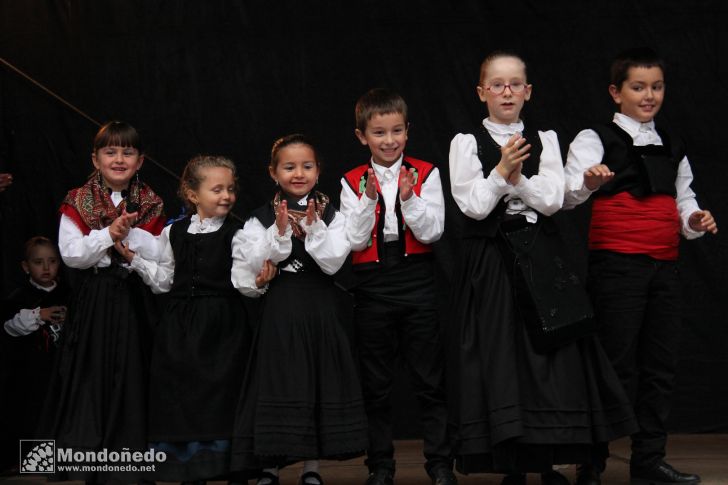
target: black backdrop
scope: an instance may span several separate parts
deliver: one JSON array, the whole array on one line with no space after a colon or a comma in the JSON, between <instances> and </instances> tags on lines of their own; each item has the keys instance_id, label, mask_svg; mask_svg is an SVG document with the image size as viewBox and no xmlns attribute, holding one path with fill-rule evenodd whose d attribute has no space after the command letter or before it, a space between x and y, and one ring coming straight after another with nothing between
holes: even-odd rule
<instances>
[{"instance_id":1,"label":"black backdrop","mask_svg":"<svg viewBox=\"0 0 728 485\"><path fill-rule=\"evenodd\" d=\"M563 150L578 131L594 121L611 119L612 107L607 92L608 61L619 49L649 44L669 60L667 99L658 121L680 131L686 139L700 205L713 211L724 232L682 245L685 330L671 428L682 432L728 431L728 327L725 315L728 308L726 236L728 225L724 120L728 5L721 1L608 1L590 2L488 1L294 2L96 0L0 0L0 55L98 120L123 119L141 130L151 156L178 174L189 157L201 153L225 154L238 164L241 189L235 211L243 217L270 196L273 188L265 169L272 140L290 132L305 132L315 139L325 162L320 186L337 200L342 172L367 158L367 152L353 137L353 106L358 96L371 87L384 86L399 90L409 102L411 125L408 153L437 163L446 172L449 141L456 132L468 130L484 116L475 92L480 59L489 51L506 47L524 54L534 92L523 114L529 123L558 130ZM90 147L96 127L8 69L0 68L0 170L14 174L14 185L0 196L2 216L2 290L6 292L23 279L18 263L22 241L38 233L56 237L57 206L68 189L82 184L91 170ZM587 210L582 208L558 217L578 264L584 270ZM177 215L176 180L148 162L142 175L164 199L169 215ZM398 388L400 437L416 435L409 393ZM452 259L452 246L445 240L437 246L443 302Z\"/></svg>"}]
</instances>

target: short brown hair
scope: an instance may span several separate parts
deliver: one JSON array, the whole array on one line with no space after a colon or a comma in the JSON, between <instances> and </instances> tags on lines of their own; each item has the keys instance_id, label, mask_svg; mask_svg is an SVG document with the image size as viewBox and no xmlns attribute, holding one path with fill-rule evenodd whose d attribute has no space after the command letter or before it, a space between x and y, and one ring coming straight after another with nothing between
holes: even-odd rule
<instances>
[{"instance_id":1,"label":"short brown hair","mask_svg":"<svg viewBox=\"0 0 728 485\"><path fill-rule=\"evenodd\" d=\"M647 68L654 67L658 67L662 70L664 76L665 68L665 62L653 49L646 47L636 47L620 52L614 59L611 65L610 74L610 83L620 89L627 78L629 69L635 67L642 67Z\"/></svg>"},{"instance_id":2,"label":"short brown hair","mask_svg":"<svg viewBox=\"0 0 728 485\"><path fill-rule=\"evenodd\" d=\"M203 178L201 173L202 169L219 167L231 169L237 190L236 167L231 160L223 156L203 155L198 155L190 160L185 167L181 178L178 193L188 210L194 212L196 209L195 205L188 199L187 190L198 191Z\"/></svg>"},{"instance_id":3,"label":"short brown hair","mask_svg":"<svg viewBox=\"0 0 728 485\"><path fill-rule=\"evenodd\" d=\"M407 105L403 98L397 93L391 90L383 88L375 88L362 95L357 102L355 108L355 112L356 128L363 133L366 129L368 123L374 115L381 115L397 113L403 116L405 123L408 123Z\"/></svg>"},{"instance_id":4,"label":"short brown hair","mask_svg":"<svg viewBox=\"0 0 728 485\"><path fill-rule=\"evenodd\" d=\"M109 146L130 147L137 149L141 155L143 152L143 147L140 135L136 129L128 123L121 121L111 121L101 127L94 138L93 147L94 152Z\"/></svg>"},{"instance_id":5,"label":"short brown hair","mask_svg":"<svg viewBox=\"0 0 728 485\"><path fill-rule=\"evenodd\" d=\"M56 245L49 238L42 236L34 236L24 243L24 261L29 261L32 255L33 250L37 247L42 246L46 246L52 248L58 255L58 251Z\"/></svg>"}]
</instances>

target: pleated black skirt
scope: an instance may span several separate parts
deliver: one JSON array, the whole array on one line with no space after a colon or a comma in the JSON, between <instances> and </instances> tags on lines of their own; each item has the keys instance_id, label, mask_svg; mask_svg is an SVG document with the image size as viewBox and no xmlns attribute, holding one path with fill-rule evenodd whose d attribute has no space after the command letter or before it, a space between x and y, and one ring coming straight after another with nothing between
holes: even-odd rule
<instances>
[{"instance_id":1,"label":"pleated black skirt","mask_svg":"<svg viewBox=\"0 0 728 485\"><path fill-rule=\"evenodd\" d=\"M55 439L56 447L72 448L76 451L99 451L105 448L109 451L145 451L147 442L147 403L148 367L151 342L151 322L156 313L149 290L137 275L119 267L86 271L71 307L64 331L64 342L60 350L37 434L41 438ZM112 480L134 482L144 473L125 470L108 472L70 472L57 474L56 479L102 482Z\"/></svg>"},{"instance_id":2,"label":"pleated black skirt","mask_svg":"<svg viewBox=\"0 0 728 485\"><path fill-rule=\"evenodd\" d=\"M155 479L169 481L187 481L212 478L227 473L229 464L229 449L236 406L248 358L252 335L242 296L237 294L187 297L172 297L156 330L150 373L149 439L153 447L167 452L167 460L156 467Z\"/></svg>"},{"instance_id":3,"label":"pleated black skirt","mask_svg":"<svg viewBox=\"0 0 728 485\"><path fill-rule=\"evenodd\" d=\"M637 430L631 406L607 357L595 337L588 337L545 354L534 351L514 301L511 280L514 276L496 243L488 239L468 239L463 242L461 263L454 283L452 332L449 339L449 368L452 423L457 468L463 473L484 472L531 472L548 471L554 463L591 463L595 455L607 451L602 444Z\"/></svg>"},{"instance_id":4,"label":"pleated black skirt","mask_svg":"<svg viewBox=\"0 0 728 485\"><path fill-rule=\"evenodd\" d=\"M231 464L231 469L247 471L309 459L344 459L363 454L367 446L367 426L360 385L351 345L340 320L332 278L320 273L281 273L273 280L263 303L261 322L253 348L253 353L241 394L235 424Z\"/></svg>"}]
</instances>

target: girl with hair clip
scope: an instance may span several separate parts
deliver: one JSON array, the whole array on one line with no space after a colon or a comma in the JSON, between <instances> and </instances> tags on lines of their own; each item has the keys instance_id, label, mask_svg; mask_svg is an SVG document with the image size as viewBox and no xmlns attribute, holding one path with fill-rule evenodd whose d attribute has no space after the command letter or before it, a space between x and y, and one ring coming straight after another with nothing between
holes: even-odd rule
<instances>
[{"instance_id":1,"label":"girl with hair clip","mask_svg":"<svg viewBox=\"0 0 728 485\"><path fill-rule=\"evenodd\" d=\"M367 444L366 418L351 346L342 324L337 305L333 275L342 265L351 249L345 233L345 218L333 208L327 195L315 190L320 170L320 161L312 144L303 135L290 135L277 140L273 145L269 172L279 188L270 202L255 210L243 228L244 244L240 250L248 269L242 291L251 296L260 296L265 290L257 287L254 280L266 260L271 260L279 268L279 275L270 283L262 303L262 315L239 404L234 431L232 468L249 473L262 469L258 484L277 485L279 467L304 460L301 484L320 485L324 482L318 472L318 459L344 459L363 454Z\"/></svg>"},{"instance_id":2,"label":"girl with hair clip","mask_svg":"<svg viewBox=\"0 0 728 485\"><path fill-rule=\"evenodd\" d=\"M230 215L236 200L236 166L225 157L203 155L194 158L187 163L182 176L179 193L192 215L167 226L159 238L160 256L157 262L127 254L133 268L137 269L154 293L169 293L170 297L155 333L150 374L149 438L151 448L167 452L167 461L158 464L153 477L167 481L197 482L226 474L228 470L231 430L252 334L242 297L239 293L241 266L242 227ZM263 287L274 276L274 266L265 261L254 280L255 287Z\"/></svg>"},{"instance_id":3,"label":"girl with hair clip","mask_svg":"<svg viewBox=\"0 0 728 485\"><path fill-rule=\"evenodd\" d=\"M96 135L91 156L95 171L84 185L69 192L60 207L59 250L65 265L78 270L79 276L66 322L63 342L51 388L45 404L45 417L40 426L42 437L55 439L57 447L68 447L79 451L120 450L146 450L148 364L151 341L150 324L155 314L150 291L121 254L130 251L150 259L157 259L156 237L164 225L163 202L138 176L144 160L141 139L136 129L124 122L113 121L104 125ZM82 472L69 472L66 478L100 482L112 479L134 480L134 472Z\"/></svg>"},{"instance_id":4,"label":"girl with hair clip","mask_svg":"<svg viewBox=\"0 0 728 485\"><path fill-rule=\"evenodd\" d=\"M629 402L605 354L594 335L589 335L589 301L576 275L568 269L568 254L563 256L555 225L548 217L559 210L563 201L564 175L556 132L525 127L519 115L533 88L527 81L525 62L515 54L497 51L484 59L477 91L489 114L472 134L457 134L451 143L449 159L452 194L463 215L462 246L453 286L453 326L450 353L454 402L455 452L458 469L463 473L486 472L506 474L502 485L526 485L526 472L540 472L542 485L569 485L567 478L551 468L556 464L591 463L593 455L606 453L606 442L632 433L636 428ZM582 303L574 325L559 327L549 318L570 312ZM565 330L571 332L555 342L551 333ZM584 476L578 485L596 485ZM547 324L555 326L544 334L540 332Z\"/></svg>"}]
</instances>

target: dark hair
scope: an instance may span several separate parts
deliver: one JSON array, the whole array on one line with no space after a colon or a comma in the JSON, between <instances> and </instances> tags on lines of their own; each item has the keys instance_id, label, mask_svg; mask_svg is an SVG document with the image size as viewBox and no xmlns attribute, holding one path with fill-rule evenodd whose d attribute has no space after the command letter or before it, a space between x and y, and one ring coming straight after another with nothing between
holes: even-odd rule
<instances>
[{"instance_id":1,"label":"dark hair","mask_svg":"<svg viewBox=\"0 0 728 485\"><path fill-rule=\"evenodd\" d=\"M524 69L524 74L528 75L527 73L526 63L522 57L516 53L512 51L506 50L497 50L488 54L483 60L480 67L479 85L483 85L482 84L486 76L487 67L488 67L490 63L500 58L508 58L508 57L517 59L523 63Z\"/></svg>"},{"instance_id":2,"label":"dark hair","mask_svg":"<svg viewBox=\"0 0 728 485\"><path fill-rule=\"evenodd\" d=\"M659 67L665 73L665 62L653 49L646 47L636 47L620 52L614 59L611 65L610 74L610 83L620 89L627 78L629 69L635 67L642 67L646 68L655 67Z\"/></svg>"},{"instance_id":3,"label":"dark hair","mask_svg":"<svg viewBox=\"0 0 728 485\"><path fill-rule=\"evenodd\" d=\"M408 110L407 105L403 98L397 93L391 90L383 88L375 88L370 90L360 97L357 102L355 108L355 112L356 128L363 133L366 129L368 123L374 115L399 114L403 116L405 124L408 122Z\"/></svg>"},{"instance_id":4,"label":"dark hair","mask_svg":"<svg viewBox=\"0 0 728 485\"><path fill-rule=\"evenodd\" d=\"M275 170L279 162L279 154L282 149L288 146L299 144L308 146L312 151L314 155L314 159L320 170L321 166L321 161L316 149L308 137L302 134L290 134L276 140L273 144L271 151L270 167L271 167Z\"/></svg>"},{"instance_id":5,"label":"dark hair","mask_svg":"<svg viewBox=\"0 0 728 485\"><path fill-rule=\"evenodd\" d=\"M140 135L135 128L125 122L119 121L112 121L103 125L96 134L93 144L93 151L95 152L103 148L110 146L131 147L137 149L141 155L143 152L143 147Z\"/></svg>"},{"instance_id":6,"label":"dark hair","mask_svg":"<svg viewBox=\"0 0 728 485\"><path fill-rule=\"evenodd\" d=\"M31 254L36 247L42 246L46 246L52 248L58 255L58 251L56 246L51 240L46 237L42 236L34 236L27 241L24 245L24 261L29 261L31 257Z\"/></svg>"},{"instance_id":7,"label":"dark hair","mask_svg":"<svg viewBox=\"0 0 728 485\"><path fill-rule=\"evenodd\" d=\"M209 155L198 155L190 160L186 165L181 176L178 194L189 211L194 212L197 207L188 199L187 190L197 191L204 178L201 171L206 168L211 168L220 167L230 169L233 175L236 191L237 187L236 167L232 161L226 157Z\"/></svg>"}]
</instances>

